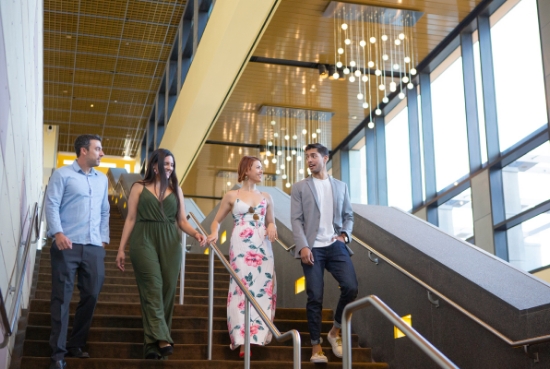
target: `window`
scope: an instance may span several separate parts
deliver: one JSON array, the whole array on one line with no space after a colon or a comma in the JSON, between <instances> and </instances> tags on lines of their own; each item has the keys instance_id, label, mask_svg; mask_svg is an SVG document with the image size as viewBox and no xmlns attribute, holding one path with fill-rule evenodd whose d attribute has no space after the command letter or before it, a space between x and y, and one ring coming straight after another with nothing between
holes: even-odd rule
<instances>
[{"instance_id":1,"label":"window","mask_svg":"<svg viewBox=\"0 0 550 369\"><path fill-rule=\"evenodd\" d=\"M537 6L536 0L522 0L493 25L491 31L496 97L500 150L504 151L542 126L547 123L547 117L545 97L544 76L543 72ZM526 68L528 73L519 73L512 72ZM498 12L491 18L492 22L499 16Z\"/></svg>"},{"instance_id":2,"label":"window","mask_svg":"<svg viewBox=\"0 0 550 369\"><path fill-rule=\"evenodd\" d=\"M386 147L387 174L388 192L388 205L397 207L408 212L412 207L411 178L410 155L408 120L408 109L404 101L395 108L401 110L385 125Z\"/></svg>"},{"instance_id":3,"label":"window","mask_svg":"<svg viewBox=\"0 0 550 369\"><path fill-rule=\"evenodd\" d=\"M502 169L503 185L504 191L506 218L511 217L550 199L550 142L546 143L533 150Z\"/></svg>"},{"instance_id":4,"label":"window","mask_svg":"<svg viewBox=\"0 0 550 369\"><path fill-rule=\"evenodd\" d=\"M352 203L366 204L368 203L367 194L367 173L366 148L364 137L353 149L349 151L350 171L350 195Z\"/></svg>"},{"instance_id":5,"label":"window","mask_svg":"<svg viewBox=\"0 0 550 369\"><path fill-rule=\"evenodd\" d=\"M508 230L507 235L509 255L509 262L516 267L525 271L531 271L542 266L550 265L550 212L545 212Z\"/></svg>"},{"instance_id":6,"label":"window","mask_svg":"<svg viewBox=\"0 0 550 369\"><path fill-rule=\"evenodd\" d=\"M468 189L459 194L438 207L438 215L439 227L446 232L454 236L463 240L467 240L473 237L473 220L471 198L471 190L469 187Z\"/></svg>"},{"instance_id":7,"label":"window","mask_svg":"<svg viewBox=\"0 0 550 369\"><path fill-rule=\"evenodd\" d=\"M432 74L431 86L435 158L436 184L437 191L442 190L469 172L468 148L462 66L462 61L459 48ZM443 71L437 77L438 69Z\"/></svg>"}]
</instances>

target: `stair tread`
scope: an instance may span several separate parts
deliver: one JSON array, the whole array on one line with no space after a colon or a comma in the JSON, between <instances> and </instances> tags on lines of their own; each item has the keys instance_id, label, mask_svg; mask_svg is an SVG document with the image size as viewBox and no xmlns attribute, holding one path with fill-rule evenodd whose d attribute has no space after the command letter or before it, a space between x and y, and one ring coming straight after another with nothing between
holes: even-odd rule
<instances>
[{"instance_id":1,"label":"stair tread","mask_svg":"<svg viewBox=\"0 0 550 369\"><path fill-rule=\"evenodd\" d=\"M121 368L146 366L148 368L191 368L195 369L210 368L218 369L222 367L227 369L232 368L237 368L241 369L243 366L243 360L239 359L231 360L213 360L209 361L203 360L155 360L133 359L118 359L92 358L83 360L81 359L67 358L67 366L73 369L79 368L94 369L103 369L113 367L117 367ZM280 360L274 361L256 361L252 358L251 363L251 367L267 369L268 368L287 368L292 367L292 361L284 361ZM27 362L32 365L47 367L50 359L24 356L22 359L22 364ZM353 363L353 368L386 368L389 366L384 363ZM329 368L342 368L341 360L327 363L322 366ZM319 368L319 364L315 364L302 360L301 368Z\"/></svg>"}]
</instances>

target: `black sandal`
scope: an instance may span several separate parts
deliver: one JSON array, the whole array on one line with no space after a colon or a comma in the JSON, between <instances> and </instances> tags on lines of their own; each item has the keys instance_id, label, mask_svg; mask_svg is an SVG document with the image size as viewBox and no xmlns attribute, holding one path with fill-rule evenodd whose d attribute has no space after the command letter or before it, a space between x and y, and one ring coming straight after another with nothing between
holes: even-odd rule
<instances>
[{"instance_id":1,"label":"black sandal","mask_svg":"<svg viewBox=\"0 0 550 369\"><path fill-rule=\"evenodd\" d=\"M149 353L145 356L145 359L150 360L159 360L160 358L160 357L157 353L153 352Z\"/></svg>"},{"instance_id":2,"label":"black sandal","mask_svg":"<svg viewBox=\"0 0 550 369\"><path fill-rule=\"evenodd\" d=\"M159 347L160 355L163 356L169 356L173 354L173 344L170 344L166 346L161 348L162 347Z\"/></svg>"}]
</instances>

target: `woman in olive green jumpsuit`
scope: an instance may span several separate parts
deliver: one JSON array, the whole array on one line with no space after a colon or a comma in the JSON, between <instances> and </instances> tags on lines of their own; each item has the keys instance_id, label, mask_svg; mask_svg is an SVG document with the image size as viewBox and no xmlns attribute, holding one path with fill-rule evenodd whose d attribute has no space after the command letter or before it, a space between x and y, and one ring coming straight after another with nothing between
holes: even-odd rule
<instances>
[{"instance_id":1,"label":"woman in olive green jumpsuit","mask_svg":"<svg viewBox=\"0 0 550 369\"><path fill-rule=\"evenodd\" d=\"M118 268L124 272L125 253L124 249L129 239L130 255L140 296L144 333L144 358L149 359L160 359L172 354L174 343L170 335L173 310L178 277L181 261L181 242L176 225L204 245L206 238L194 229L186 219L182 192L177 183L174 157L168 150L158 149L151 154L144 179L135 183L132 187L128 201L128 212L123 231L116 261Z\"/></svg>"}]
</instances>

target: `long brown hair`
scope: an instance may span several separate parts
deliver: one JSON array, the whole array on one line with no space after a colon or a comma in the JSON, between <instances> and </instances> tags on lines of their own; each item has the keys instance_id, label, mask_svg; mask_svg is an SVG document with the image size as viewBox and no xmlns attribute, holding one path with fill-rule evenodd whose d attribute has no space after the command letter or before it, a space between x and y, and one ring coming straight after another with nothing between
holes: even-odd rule
<instances>
[{"instance_id":1,"label":"long brown hair","mask_svg":"<svg viewBox=\"0 0 550 369\"><path fill-rule=\"evenodd\" d=\"M180 201L177 189L178 188L178 184L176 172L176 163L173 155L168 149L159 148L153 152L149 158L145 175L143 179L139 183L146 185L153 183L154 185L156 182L156 175L153 168L154 164L157 164L158 172L160 179L160 187L159 198L158 198L162 212L164 212L163 207L164 194L165 194L167 188L170 188L176 197L177 205L177 214L179 217ZM170 155L174 161L174 168L169 178L166 178L164 166L164 159Z\"/></svg>"},{"instance_id":2,"label":"long brown hair","mask_svg":"<svg viewBox=\"0 0 550 369\"><path fill-rule=\"evenodd\" d=\"M246 173L252 166L255 161L259 161L261 163L260 159L254 156L243 156L240 161L238 168L238 182L243 182L245 178Z\"/></svg>"}]
</instances>

